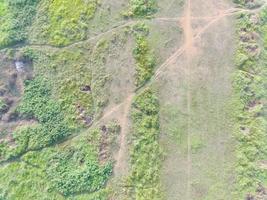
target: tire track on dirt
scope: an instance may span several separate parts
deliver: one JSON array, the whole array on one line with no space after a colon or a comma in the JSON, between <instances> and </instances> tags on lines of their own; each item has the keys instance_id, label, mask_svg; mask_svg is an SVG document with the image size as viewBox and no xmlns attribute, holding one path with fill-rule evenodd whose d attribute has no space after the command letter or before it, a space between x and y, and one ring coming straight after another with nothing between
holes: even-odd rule
<instances>
[{"instance_id":1,"label":"tire track on dirt","mask_svg":"<svg viewBox=\"0 0 267 200\"><path fill-rule=\"evenodd\" d=\"M194 49L193 45L194 43L194 39L192 27L191 16L191 0L187 0L186 5L184 21L182 22L182 26L184 31L185 39L185 56L186 62L185 60L187 71L188 71L187 80L187 111L188 115L187 122L187 188L186 195L188 200L190 200L192 195L191 194L191 175L192 167L191 148L191 134L190 130L191 124L191 114L190 116L191 110L191 93L190 86L191 82L190 78L190 71L191 66L190 59L194 54Z\"/></svg>"},{"instance_id":2,"label":"tire track on dirt","mask_svg":"<svg viewBox=\"0 0 267 200\"><path fill-rule=\"evenodd\" d=\"M125 159L125 155L127 151L127 133L129 129L128 120L129 115L131 108L131 106L134 95L130 95L127 99L124 106L123 116L119 119L121 128L120 139L119 146L119 150L116 156L116 163L114 167L114 171L115 175L117 175L123 172L123 170L127 169L127 160Z\"/></svg>"}]
</instances>

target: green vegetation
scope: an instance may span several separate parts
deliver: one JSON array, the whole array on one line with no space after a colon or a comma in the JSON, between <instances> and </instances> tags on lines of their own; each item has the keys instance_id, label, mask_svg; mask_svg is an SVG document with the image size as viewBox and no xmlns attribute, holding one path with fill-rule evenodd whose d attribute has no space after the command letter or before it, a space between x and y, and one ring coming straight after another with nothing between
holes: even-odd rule
<instances>
[{"instance_id":1,"label":"green vegetation","mask_svg":"<svg viewBox=\"0 0 267 200\"><path fill-rule=\"evenodd\" d=\"M267 18L264 11L261 18L261 22L258 23L252 20L254 14L240 14L237 33L240 39L237 52L236 53L236 66L239 68L234 77L235 101L236 131L235 135L238 142L236 147L237 163L236 169L237 171L237 197L253 197L260 186L265 184L264 180L267 174L266 168L261 166L263 161L267 159L266 115L265 111L266 107L265 101L267 96L266 87L267 80L266 77L267 73L265 65L267 61L267 52L265 48L261 48L261 41L254 37L256 31L265 39L267 34L266 23Z\"/></svg>"},{"instance_id":2,"label":"green vegetation","mask_svg":"<svg viewBox=\"0 0 267 200\"><path fill-rule=\"evenodd\" d=\"M92 71L88 65L88 60L83 52L79 51L74 51L64 50L54 54L49 58L50 60L49 66L46 73L50 74L49 80L53 85L55 95L59 101L62 108L68 121L73 124L74 127L77 122L77 115L79 115L83 112L84 117L92 117L94 113L94 103L93 94L96 88L92 87ZM43 59L48 59L45 57L37 61L38 63L43 61Z\"/></svg>"},{"instance_id":3,"label":"green vegetation","mask_svg":"<svg viewBox=\"0 0 267 200\"><path fill-rule=\"evenodd\" d=\"M129 0L129 7L128 11L127 11L122 15L129 17L151 17L157 10L157 0Z\"/></svg>"},{"instance_id":4,"label":"green vegetation","mask_svg":"<svg viewBox=\"0 0 267 200\"><path fill-rule=\"evenodd\" d=\"M50 179L54 188L60 193L66 196L80 193L85 192L94 192L100 189L104 186L112 171L112 167L111 163L106 164L105 166L101 167L98 162L98 151L99 147L96 145L100 143L100 135L99 130L93 130L90 134L90 139L95 142L88 145L88 138L81 140L78 144L74 143L71 147L64 149L55 155L50 162L47 170L49 179Z\"/></svg>"},{"instance_id":5,"label":"green vegetation","mask_svg":"<svg viewBox=\"0 0 267 200\"><path fill-rule=\"evenodd\" d=\"M105 58L109 50L109 45L108 41L100 41L95 48L90 44L86 43L84 46L89 50L87 51L80 50L83 48L73 47L72 49L66 48L59 51L44 52L33 49L22 49L21 54L25 57L33 59L34 69L35 67L35 73L39 76L45 77L51 87L51 92L53 97L58 100L63 113L68 124L75 128L83 126L82 127L90 125L93 119L97 118L106 103L108 93L106 91L108 85L106 84L109 79L109 77L105 70L104 66L106 61Z\"/></svg>"},{"instance_id":6,"label":"green vegetation","mask_svg":"<svg viewBox=\"0 0 267 200\"><path fill-rule=\"evenodd\" d=\"M0 47L4 47L15 44L20 42L24 42L27 38L28 34L28 29L31 24L34 17L36 13L36 8L39 1L40 0L1 0L0 3L0 17L1 21L0 28Z\"/></svg>"},{"instance_id":7,"label":"green vegetation","mask_svg":"<svg viewBox=\"0 0 267 200\"><path fill-rule=\"evenodd\" d=\"M64 119L60 105L56 101L51 98L51 90L48 82L39 77L25 83L25 89L23 98L21 103L17 110L23 118L36 119L39 123L35 125L30 126L26 126L23 128L18 129L12 134L15 140L16 146L7 150L6 155L2 155L4 159L8 159L19 156L27 151L39 149L55 143L67 136L71 133L71 129L68 126Z\"/></svg>"},{"instance_id":8,"label":"green vegetation","mask_svg":"<svg viewBox=\"0 0 267 200\"><path fill-rule=\"evenodd\" d=\"M5 110L7 106L4 100L2 99L0 99L0 114Z\"/></svg>"},{"instance_id":9,"label":"green vegetation","mask_svg":"<svg viewBox=\"0 0 267 200\"><path fill-rule=\"evenodd\" d=\"M135 97L133 104L132 116L133 126L133 133L131 155L131 174L128 180L128 184L132 187L129 190L129 195L131 199L142 200L157 199L161 199L160 183L160 179L161 157L162 153L159 144L159 103L157 98L154 93L151 89L147 89Z\"/></svg>"},{"instance_id":10,"label":"green vegetation","mask_svg":"<svg viewBox=\"0 0 267 200\"><path fill-rule=\"evenodd\" d=\"M55 0L50 2L48 13L50 21L50 26L49 24L48 32L51 44L60 45L66 45L74 41L82 40L86 38L86 32L88 28L87 21L91 19L94 15L96 10L97 4L97 0L83 1L84 0L67 1Z\"/></svg>"},{"instance_id":11,"label":"green vegetation","mask_svg":"<svg viewBox=\"0 0 267 200\"><path fill-rule=\"evenodd\" d=\"M7 5L5 1L3 0L1 0L0 3L0 17L4 16L6 13L7 9Z\"/></svg>"},{"instance_id":12,"label":"green vegetation","mask_svg":"<svg viewBox=\"0 0 267 200\"><path fill-rule=\"evenodd\" d=\"M260 0L234 0L234 4L235 3L244 7L250 8L252 9L258 7L260 7L262 5L262 1Z\"/></svg>"},{"instance_id":13,"label":"green vegetation","mask_svg":"<svg viewBox=\"0 0 267 200\"><path fill-rule=\"evenodd\" d=\"M112 166L109 160L102 164L99 163L99 148L101 144L102 133L99 129L95 129L88 132L84 135L74 140L70 144L63 146L59 146L52 148L47 148L37 151L29 152L22 157L21 161L12 163L0 169L0 188L9 192L3 193L7 199L48 199L59 200L64 199L87 200L106 200L111 191L105 187L106 182L110 176L112 171ZM115 132L109 132L111 135ZM107 130L111 130L109 126Z\"/></svg>"},{"instance_id":14,"label":"green vegetation","mask_svg":"<svg viewBox=\"0 0 267 200\"><path fill-rule=\"evenodd\" d=\"M139 24L135 26L134 25L133 29L135 37L136 45L133 51L134 56L136 63L136 86L139 87L143 86L147 81L149 81L153 74L156 63L155 57L149 46L148 39L147 41L147 36L149 32L148 27L144 24Z\"/></svg>"},{"instance_id":15,"label":"green vegetation","mask_svg":"<svg viewBox=\"0 0 267 200\"><path fill-rule=\"evenodd\" d=\"M90 0L86 1L82 0L69 1L55 0L45 0L40 3L38 11L37 17L33 27L32 27L34 35L38 40L42 39L45 42L57 46L64 46L87 38L87 32L89 28L88 23L94 16L97 8L98 0Z\"/></svg>"}]
</instances>

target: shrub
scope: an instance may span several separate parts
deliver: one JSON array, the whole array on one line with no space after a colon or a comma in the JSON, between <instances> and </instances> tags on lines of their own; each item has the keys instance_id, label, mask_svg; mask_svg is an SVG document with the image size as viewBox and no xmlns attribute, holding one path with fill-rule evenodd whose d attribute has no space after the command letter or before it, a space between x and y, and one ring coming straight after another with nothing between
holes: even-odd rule
<instances>
[{"instance_id":1,"label":"shrub","mask_svg":"<svg viewBox=\"0 0 267 200\"><path fill-rule=\"evenodd\" d=\"M262 49L260 55L252 54L248 51L246 51L245 46L253 44L259 44L259 42L252 37L249 39L239 41L236 57L240 62L235 62L238 69L234 76L233 86L235 93L235 105L235 115L236 119L235 136L237 141L236 150L237 161L236 165L237 179L236 183L237 185L237 192L238 199L245 197L248 194L255 194L258 187L264 184L263 180L266 176L266 172L260 166L261 161L267 159L267 153L266 120L264 117L264 107L265 107L263 99L265 99L267 94L266 89L267 82L266 77L266 70L263 63L266 63L267 59L265 49ZM251 14L244 14L239 18L238 27L238 35L241 39L241 34L253 34L255 31L259 33L261 30L261 36L264 37L267 33L266 29L259 28L256 23L252 23ZM265 14L260 15L265 17ZM263 21L267 19L260 19Z\"/></svg>"},{"instance_id":2,"label":"shrub","mask_svg":"<svg viewBox=\"0 0 267 200\"><path fill-rule=\"evenodd\" d=\"M87 1L81 0L69 1L55 0L49 2L48 14L49 20L48 30L49 38L50 43L56 45L66 45L72 42L80 40L85 39L88 27L88 20L92 19L96 11L97 5L97 0L91 0Z\"/></svg>"},{"instance_id":3,"label":"shrub","mask_svg":"<svg viewBox=\"0 0 267 200\"><path fill-rule=\"evenodd\" d=\"M157 1L155 0L130 0L129 4L129 8L127 12L124 13L124 16L133 17L149 17L154 14L157 10Z\"/></svg>"},{"instance_id":4,"label":"shrub","mask_svg":"<svg viewBox=\"0 0 267 200\"><path fill-rule=\"evenodd\" d=\"M1 20L0 29L0 47L4 47L15 44L19 42L22 42L26 40L28 35L28 29L31 24L34 17L36 13L36 7L39 2L39 0L9 0L5 1L1 1L0 4L0 16Z\"/></svg>"},{"instance_id":5,"label":"shrub","mask_svg":"<svg viewBox=\"0 0 267 200\"><path fill-rule=\"evenodd\" d=\"M76 145L69 146L63 149L54 156L52 158L49 162L46 171L48 175L53 187L60 193L66 196L73 195L78 193L87 192L89 193L97 191L104 187L106 183L112 172L112 166L110 162L102 166L98 163L98 139L100 136L99 130L94 130L89 133L92 140L90 144L89 142L88 144L89 138L84 138L74 144Z\"/></svg>"},{"instance_id":6,"label":"shrub","mask_svg":"<svg viewBox=\"0 0 267 200\"><path fill-rule=\"evenodd\" d=\"M137 67L136 68L136 86L140 87L148 81L149 81L153 74L154 69L156 64L155 58L149 47L148 41L147 40L145 36L138 35L136 38L136 46L133 51L136 62Z\"/></svg>"},{"instance_id":7,"label":"shrub","mask_svg":"<svg viewBox=\"0 0 267 200\"><path fill-rule=\"evenodd\" d=\"M25 88L24 95L22 99L21 103L17 109L17 111L22 117L27 118L32 118L36 119L39 124L25 127L16 130L13 134L14 140L15 138L16 147L11 147L7 149L4 157L7 159L13 158L21 155L29 150L34 150L42 148L55 143L67 136L71 133L71 130L65 121L62 112L60 105L56 101L52 99L50 90L48 82L38 76L36 79L25 81Z\"/></svg>"},{"instance_id":8,"label":"shrub","mask_svg":"<svg viewBox=\"0 0 267 200\"><path fill-rule=\"evenodd\" d=\"M160 177L161 159L161 155L162 155L158 140L159 138L159 119L158 115L159 111L159 104L157 98L154 93L151 89L146 89L134 99L133 106L132 116L133 124L133 133L131 155L131 171L129 179L129 184L134 187L129 190L130 195L135 199L140 200L159 199L161 198L160 187Z\"/></svg>"}]
</instances>

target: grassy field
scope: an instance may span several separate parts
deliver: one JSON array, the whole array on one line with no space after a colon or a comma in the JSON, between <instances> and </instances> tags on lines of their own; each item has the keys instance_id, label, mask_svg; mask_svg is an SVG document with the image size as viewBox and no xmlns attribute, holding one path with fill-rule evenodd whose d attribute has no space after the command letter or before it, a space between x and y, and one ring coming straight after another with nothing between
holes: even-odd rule
<instances>
[{"instance_id":1,"label":"grassy field","mask_svg":"<svg viewBox=\"0 0 267 200\"><path fill-rule=\"evenodd\" d=\"M184 0L70 0L0 0L0 116L0 200L26 200L30 199L43 200L124 200L128 199L145 200L175 200L179 199L192 200L264 199L266 180L266 83L267 11L261 7L260 1L200 0L196 1Z\"/></svg>"}]
</instances>

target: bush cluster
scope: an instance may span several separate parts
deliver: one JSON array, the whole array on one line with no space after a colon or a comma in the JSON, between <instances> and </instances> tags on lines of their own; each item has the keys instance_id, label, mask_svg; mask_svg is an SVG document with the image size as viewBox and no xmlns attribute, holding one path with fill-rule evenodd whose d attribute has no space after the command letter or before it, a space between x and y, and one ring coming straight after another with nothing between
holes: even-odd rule
<instances>
[{"instance_id":1,"label":"bush cluster","mask_svg":"<svg viewBox=\"0 0 267 200\"><path fill-rule=\"evenodd\" d=\"M237 163L236 169L237 171L237 192L239 197L248 195L255 194L258 187L263 184L263 180L267 172L260 167L260 163L267 158L267 148L266 121L264 113L264 107L266 107L263 100L267 98L266 85L267 81L266 77L267 73L265 65L267 61L267 57L266 50L260 47L260 41L254 35L260 33L263 38L267 36L267 32L264 27L265 25L260 22L253 21L253 14L244 14L240 15L237 32L239 37L239 42L236 54L236 65L238 69L234 77L235 101L236 131L236 138L238 142L236 147ZM267 20L264 14L262 20Z\"/></svg>"},{"instance_id":2,"label":"bush cluster","mask_svg":"<svg viewBox=\"0 0 267 200\"><path fill-rule=\"evenodd\" d=\"M96 11L97 5L97 0L92 0L86 1L82 0L70 1L54 0L49 2L48 13L49 23L47 33L48 31L49 39L50 43L56 45L66 45L72 42L85 39L88 27L88 21L93 18Z\"/></svg>"},{"instance_id":3,"label":"bush cluster","mask_svg":"<svg viewBox=\"0 0 267 200\"><path fill-rule=\"evenodd\" d=\"M84 192L90 192L88 193L94 192L103 188L105 184L112 172L112 165L110 164L101 167L96 161L92 160L86 160L82 152L73 150L73 151L66 152L58 154L49 164L50 165L47 171L50 179L54 188L60 193L66 196L77 194ZM76 155L80 153L82 155Z\"/></svg>"},{"instance_id":4,"label":"bush cluster","mask_svg":"<svg viewBox=\"0 0 267 200\"><path fill-rule=\"evenodd\" d=\"M129 192L129 194L133 199L140 200L159 199L161 195L160 188L160 178L161 156L161 151L158 140L159 140L159 103L157 98L154 92L150 89L147 89L135 97L133 104L132 116L133 126L133 136L132 140L133 146L131 150L131 174L129 179L129 183L132 187Z\"/></svg>"},{"instance_id":5,"label":"bush cluster","mask_svg":"<svg viewBox=\"0 0 267 200\"><path fill-rule=\"evenodd\" d=\"M17 110L21 117L29 119L36 119L37 124L18 129L12 134L14 138L16 143L16 147L7 151L6 159L18 156L24 153L29 150L34 150L42 148L57 142L72 133L67 123L65 122L60 105L57 101L52 99L51 94L51 90L48 82L40 77L36 77L35 79L26 81L24 94L21 102Z\"/></svg>"},{"instance_id":6,"label":"bush cluster","mask_svg":"<svg viewBox=\"0 0 267 200\"><path fill-rule=\"evenodd\" d=\"M156 13L157 9L157 0L130 0L129 5L129 9L124 14L124 16L133 17L150 17L154 14Z\"/></svg>"},{"instance_id":7,"label":"bush cluster","mask_svg":"<svg viewBox=\"0 0 267 200\"><path fill-rule=\"evenodd\" d=\"M106 183L112 172L112 167L111 162L99 163L99 150L102 134L99 128L88 131L74 139L69 141L67 144L44 148L40 150L27 152L20 158L20 162L12 162L6 167L0 168L0 196L5 194L6 199L58 199L56 200L70 199L83 200L81 199L92 200L106 200L111 192ZM7 193L1 193L2 188Z\"/></svg>"},{"instance_id":8,"label":"bush cluster","mask_svg":"<svg viewBox=\"0 0 267 200\"><path fill-rule=\"evenodd\" d=\"M156 66L156 61L154 56L150 48L149 47L148 41L146 37L140 34L139 33L136 37L136 45L133 52L134 53L134 57L136 61L136 85L137 87L141 87L143 85L148 81L149 81L153 74L155 66Z\"/></svg>"},{"instance_id":9,"label":"bush cluster","mask_svg":"<svg viewBox=\"0 0 267 200\"><path fill-rule=\"evenodd\" d=\"M39 2L39 0L8 0L6 1L0 1L0 17L1 21L0 28L0 47L4 47L18 43L26 40L28 35L28 29L31 24L36 13L36 9L37 5Z\"/></svg>"},{"instance_id":10,"label":"bush cluster","mask_svg":"<svg viewBox=\"0 0 267 200\"><path fill-rule=\"evenodd\" d=\"M98 154L100 138L100 131L98 129L90 131L90 136L85 138L81 139L73 145L63 149L54 156L49 162L46 171L51 182L53 187L60 193L66 196L77 194L84 192L88 192L89 193L97 191L104 187L106 183L112 172L112 164L108 163L102 166L99 163L98 158ZM91 141L89 144L89 139Z\"/></svg>"}]
</instances>

